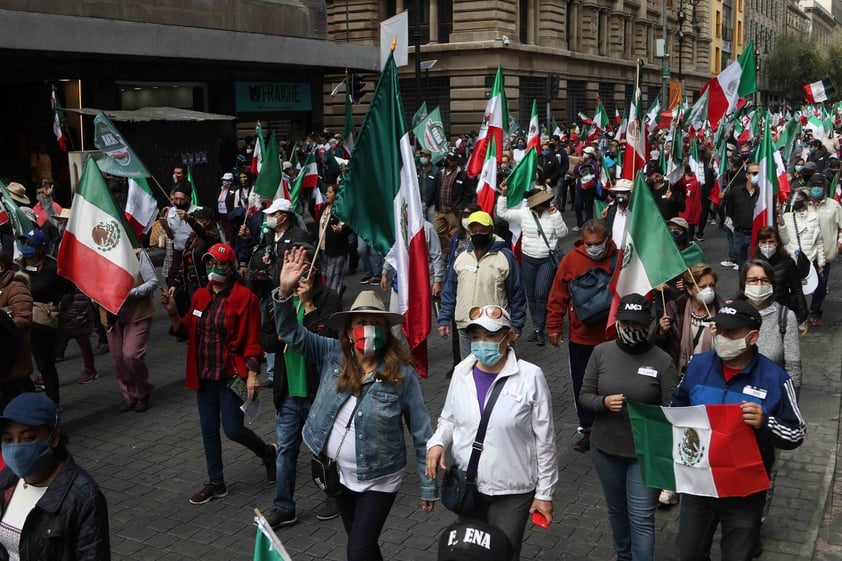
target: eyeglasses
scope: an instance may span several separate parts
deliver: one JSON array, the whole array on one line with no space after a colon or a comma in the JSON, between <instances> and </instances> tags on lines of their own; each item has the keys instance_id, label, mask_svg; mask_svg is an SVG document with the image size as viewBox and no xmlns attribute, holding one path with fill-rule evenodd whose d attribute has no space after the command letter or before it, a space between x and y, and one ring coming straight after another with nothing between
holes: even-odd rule
<instances>
[{"instance_id":1,"label":"eyeglasses","mask_svg":"<svg viewBox=\"0 0 842 561\"><path fill-rule=\"evenodd\" d=\"M772 281L766 277L747 277L745 283L748 285L770 285Z\"/></svg>"},{"instance_id":2,"label":"eyeglasses","mask_svg":"<svg viewBox=\"0 0 842 561\"><path fill-rule=\"evenodd\" d=\"M489 318L495 320L500 319L503 315L503 308L496 305L486 305L488 306L474 307L469 310L469 320L475 320L484 315Z\"/></svg>"},{"instance_id":3,"label":"eyeglasses","mask_svg":"<svg viewBox=\"0 0 842 561\"><path fill-rule=\"evenodd\" d=\"M756 176L759 175L759 171L750 171L752 172L748 172L748 175Z\"/></svg>"}]
</instances>

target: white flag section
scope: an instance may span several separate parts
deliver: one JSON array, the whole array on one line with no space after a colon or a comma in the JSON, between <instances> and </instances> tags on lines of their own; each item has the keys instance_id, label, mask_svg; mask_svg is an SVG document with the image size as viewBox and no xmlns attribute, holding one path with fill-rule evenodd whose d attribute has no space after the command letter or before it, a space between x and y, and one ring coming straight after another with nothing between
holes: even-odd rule
<instances>
[{"instance_id":1,"label":"white flag section","mask_svg":"<svg viewBox=\"0 0 842 561\"><path fill-rule=\"evenodd\" d=\"M388 58L392 43L396 41L396 46L394 52L394 60L397 67L408 65L408 11L404 11L380 23L380 69L384 67Z\"/></svg>"}]
</instances>

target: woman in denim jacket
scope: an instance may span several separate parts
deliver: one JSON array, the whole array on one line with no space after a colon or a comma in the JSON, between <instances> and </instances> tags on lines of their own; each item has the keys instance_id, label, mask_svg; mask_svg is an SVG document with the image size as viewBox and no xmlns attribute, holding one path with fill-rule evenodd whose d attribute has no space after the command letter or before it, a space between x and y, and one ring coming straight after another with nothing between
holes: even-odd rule
<instances>
[{"instance_id":1,"label":"woman in denim jacket","mask_svg":"<svg viewBox=\"0 0 842 561\"><path fill-rule=\"evenodd\" d=\"M432 434L431 423L407 348L392 336L390 328L403 322L403 315L386 312L381 299L372 291L361 292L348 312L334 313L330 321L340 334L338 340L326 338L310 332L297 322L291 296L298 281L306 273L305 252L296 247L285 255L278 288L273 294L277 332L279 337L319 369L321 381L303 430L303 440L314 454L323 454L337 462L341 485L337 502L348 537L347 556L348 561L374 561L383 559L378 543L379 536L396 496L407 460L403 426L405 418L416 452L416 468L421 481L421 507L426 512L432 512L436 495L436 483L425 476L426 442Z\"/></svg>"}]
</instances>

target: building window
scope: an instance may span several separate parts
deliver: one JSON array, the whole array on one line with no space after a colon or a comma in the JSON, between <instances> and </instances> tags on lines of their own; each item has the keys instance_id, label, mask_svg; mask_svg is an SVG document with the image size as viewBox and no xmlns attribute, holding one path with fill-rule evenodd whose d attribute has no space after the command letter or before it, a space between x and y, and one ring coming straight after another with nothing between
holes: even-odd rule
<instances>
[{"instance_id":1,"label":"building window","mask_svg":"<svg viewBox=\"0 0 842 561\"><path fill-rule=\"evenodd\" d=\"M447 129L451 121L450 96L450 77L430 77L422 75L421 88L419 99L427 104L428 110L432 111L435 107L439 107L443 123ZM399 79L405 119L407 123L411 123L413 115L417 109L415 105L416 81L414 77Z\"/></svg>"},{"instance_id":2,"label":"building window","mask_svg":"<svg viewBox=\"0 0 842 561\"><path fill-rule=\"evenodd\" d=\"M441 43L448 43L453 27L453 0L436 0L438 3L438 41Z\"/></svg>"},{"instance_id":3,"label":"building window","mask_svg":"<svg viewBox=\"0 0 842 561\"><path fill-rule=\"evenodd\" d=\"M715 14L715 38L721 38L722 36L721 32L722 26L722 14L718 9Z\"/></svg>"},{"instance_id":4,"label":"building window","mask_svg":"<svg viewBox=\"0 0 842 561\"><path fill-rule=\"evenodd\" d=\"M568 1L565 17L565 36L567 49L571 51L576 51L578 48L577 36L578 32L578 15L577 6L572 1Z\"/></svg>"},{"instance_id":5,"label":"building window","mask_svg":"<svg viewBox=\"0 0 842 561\"><path fill-rule=\"evenodd\" d=\"M606 10L600 10L598 14L597 25L598 55L603 56L607 56L609 31L608 26L608 16Z\"/></svg>"},{"instance_id":6,"label":"building window","mask_svg":"<svg viewBox=\"0 0 842 561\"><path fill-rule=\"evenodd\" d=\"M588 112L586 101L586 82L582 81L567 80L566 114L568 123L572 125L576 121L576 117L579 112Z\"/></svg>"},{"instance_id":7,"label":"building window","mask_svg":"<svg viewBox=\"0 0 842 561\"><path fill-rule=\"evenodd\" d=\"M521 129L528 129L531 113L533 99L537 104L539 122L546 121L546 86L548 77L544 76L535 77L531 76L521 76L519 80L518 113L516 118Z\"/></svg>"},{"instance_id":8,"label":"building window","mask_svg":"<svg viewBox=\"0 0 842 561\"><path fill-rule=\"evenodd\" d=\"M609 121L613 121L615 110L617 107L615 103L615 84L612 82L600 82L598 86L598 92L603 105L606 111Z\"/></svg>"},{"instance_id":9,"label":"building window","mask_svg":"<svg viewBox=\"0 0 842 561\"><path fill-rule=\"evenodd\" d=\"M519 0L518 5L518 21L519 41L523 44L528 43L529 23L529 4L531 0Z\"/></svg>"}]
</instances>

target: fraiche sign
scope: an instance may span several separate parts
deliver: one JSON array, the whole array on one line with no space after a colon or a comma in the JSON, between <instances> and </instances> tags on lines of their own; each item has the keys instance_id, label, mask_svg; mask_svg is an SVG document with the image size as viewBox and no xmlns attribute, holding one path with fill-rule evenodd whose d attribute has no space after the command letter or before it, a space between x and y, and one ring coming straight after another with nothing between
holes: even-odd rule
<instances>
[{"instance_id":1,"label":"fraiche sign","mask_svg":"<svg viewBox=\"0 0 842 561\"><path fill-rule=\"evenodd\" d=\"M303 82L235 82L236 112L262 112L271 111L275 112L290 111L312 111L311 87L309 83Z\"/></svg>"}]
</instances>

